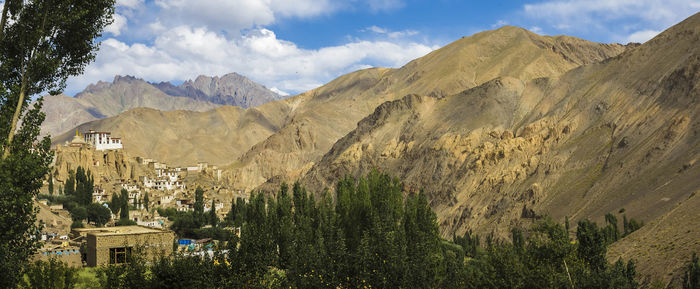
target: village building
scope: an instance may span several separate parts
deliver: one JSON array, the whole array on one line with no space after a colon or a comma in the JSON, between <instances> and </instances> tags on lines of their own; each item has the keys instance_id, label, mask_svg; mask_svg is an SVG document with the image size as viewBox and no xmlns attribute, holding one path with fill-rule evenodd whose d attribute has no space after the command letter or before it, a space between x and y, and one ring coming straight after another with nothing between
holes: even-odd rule
<instances>
[{"instance_id":1,"label":"village building","mask_svg":"<svg viewBox=\"0 0 700 289\"><path fill-rule=\"evenodd\" d=\"M120 138L116 137L112 137L110 132L98 132L91 130L84 135L84 141L99 151L110 150L118 150L123 148Z\"/></svg>"},{"instance_id":2,"label":"village building","mask_svg":"<svg viewBox=\"0 0 700 289\"><path fill-rule=\"evenodd\" d=\"M178 189L182 190L186 189L185 183L182 181L176 178L173 180L169 177L162 177L154 179L150 178L146 176L141 176L140 180L145 188L164 191L167 190L174 190Z\"/></svg>"},{"instance_id":3,"label":"village building","mask_svg":"<svg viewBox=\"0 0 700 289\"><path fill-rule=\"evenodd\" d=\"M78 131L76 131L76 135L73 138L69 143L66 143L66 146L71 147L79 148L83 148L88 146L88 143L83 139Z\"/></svg>"},{"instance_id":4,"label":"village building","mask_svg":"<svg viewBox=\"0 0 700 289\"><path fill-rule=\"evenodd\" d=\"M99 203L103 203L108 201L109 196L110 195L106 194L105 190L98 186L97 185L94 189L92 197L93 197L93 202Z\"/></svg>"},{"instance_id":5,"label":"village building","mask_svg":"<svg viewBox=\"0 0 700 289\"><path fill-rule=\"evenodd\" d=\"M174 239L174 233L168 230L139 226L119 226L117 227L95 228L79 228L73 229L72 235L77 236L83 236L87 243L86 258L88 266L93 267L111 264L119 264L128 263L132 255L137 254L147 260L151 260L155 257L162 256L171 256Z\"/></svg>"}]
</instances>

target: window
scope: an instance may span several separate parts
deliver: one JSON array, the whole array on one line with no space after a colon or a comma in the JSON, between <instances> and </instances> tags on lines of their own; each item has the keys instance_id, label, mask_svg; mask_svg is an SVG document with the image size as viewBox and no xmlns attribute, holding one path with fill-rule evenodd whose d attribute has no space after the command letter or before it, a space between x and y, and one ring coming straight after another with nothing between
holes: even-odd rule
<instances>
[{"instance_id":1,"label":"window","mask_svg":"<svg viewBox=\"0 0 700 289\"><path fill-rule=\"evenodd\" d=\"M109 264L122 264L126 263L130 260L132 251L132 247L123 247L119 248L111 248L109 249L110 255Z\"/></svg>"}]
</instances>

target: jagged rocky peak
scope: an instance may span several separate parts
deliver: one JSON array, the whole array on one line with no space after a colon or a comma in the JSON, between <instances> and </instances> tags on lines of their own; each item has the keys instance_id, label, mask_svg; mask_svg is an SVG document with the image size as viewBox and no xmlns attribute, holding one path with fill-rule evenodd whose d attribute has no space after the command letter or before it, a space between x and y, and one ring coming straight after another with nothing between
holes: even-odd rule
<instances>
[{"instance_id":1,"label":"jagged rocky peak","mask_svg":"<svg viewBox=\"0 0 700 289\"><path fill-rule=\"evenodd\" d=\"M260 105L273 100L277 100L282 98L279 94L237 73L230 73L220 77L200 75L193 80L186 81L177 87L179 91L175 92L173 87L168 87L165 85L159 86L167 93L179 93L180 95L200 100L206 100L217 104L238 106L246 108Z\"/></svg>"}]
</instances>

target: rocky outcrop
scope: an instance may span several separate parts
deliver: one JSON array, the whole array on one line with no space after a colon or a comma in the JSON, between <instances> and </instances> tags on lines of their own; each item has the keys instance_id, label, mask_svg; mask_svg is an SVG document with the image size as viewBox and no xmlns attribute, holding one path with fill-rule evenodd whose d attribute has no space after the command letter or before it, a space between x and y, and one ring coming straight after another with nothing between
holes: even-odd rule
<instances>
[{"instance_id":1,"label":"rocky outcrop","mask_svg":"<svg viewBox=\"0 0 700 289\"><path fill-rule=\"evenodd\" d=\"M76 147L58 145L55 149L55 157L52 172L55 179L60 182L64 182L68 177L70 171L75 171L78 166L90 171L94 179L96 185L109 181L122 180L138 180L139 176L149 176L154 174L143 166L140 165L123 150L118 150L98 151L88 146Z\"/></svg>"},{"instance_id":2,"label":"rocky outcrop","mask_svg":"<svg viewBox=\"0 0 700 289\"><path fill-rule=\"evenodd\" d=\"M194 80L189 80L176 87L177 89L168 83L163 83L156 85L169 95L182 96L198 100L207 101L216 104L238 106L244 108L259 106L270 101L283 99L283 97L263 86L237 73L231 73L220 77L211 77L200 75Z\"/></svg>"}]
</instances>

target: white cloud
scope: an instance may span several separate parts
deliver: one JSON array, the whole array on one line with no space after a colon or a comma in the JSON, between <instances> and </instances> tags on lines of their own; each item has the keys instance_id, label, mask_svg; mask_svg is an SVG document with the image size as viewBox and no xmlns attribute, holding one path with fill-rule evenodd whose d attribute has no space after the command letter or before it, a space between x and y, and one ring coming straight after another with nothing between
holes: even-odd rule
<instances>
[{"instance_id":1,"label":"white cloud","mask_svg":"<svg viewBox=\"0 0 700 289\"><path fill-rule=\"evenodd\" d=\"M659 34L662 31L654 30L640 30L642 31L637 31L631 34L627 37L627 42L632 42L643 43L649 40Z\"/></svg>"},{"instance_id":2,"label":"white cloud","mask_svg":"<svg viewBox=\"0 0 700 289\"><path fill-rule=\"evenodd\" d=\"M346 1L324 0L155 0L146 5L144 0L118 0L114 24L107 28L112 37L104 40L94 62L87 67L83 75L69 79L67 93L77 93L89 84L101 80L110 81L116 75L132 75L151 81L179 81L193 78L200 74L215 75L237 72L284 94L309 90L345 73L373 66L398 67L437 48L410 39L419 33L414 30L393 31L376 26L368 27L365 32L371 32L367 39L349 37L344 44L313 49L301 48L295 43L278 38L274 32L266 27L284 18L308 18L329 15L340 10L364 9L379 12L402 8L404 0L352 0ZM128 21L130 33L125 33Z\"/></svg>"},{"instance_id":3,"label":"white cloud","mask_svg":"<svg viewBox=\"0 0 700 289\"><path fill-rule=\"evenodd\" d=\"M529 30L537 34L543 35L544 33L543 29L541 27L535 26L533 26L529 28Z\"/></svg>"},{"instance_id":4,"label":"white cloud","mask_svg":"<svg viewBox=\"0 0 700 289\"><path fill-rule=\"evenodd\" d=\"M419 32L415 30L392 31L388 29L376 26L373 25L364 29L360 30L360 32L371 32L388 36L390 38L400 38L417 35Z\"/></svg>"},{"instance_id":5,"label":"white cloud","mask_svg":"<svg viewBox=\"0 0 700 289\"><path fill-rule=\"evenodd\" d=\"M122 33L120 32L127 27L127 19L123 16L119 14L115 13L114 15L113 13L113 22L104 29L104 31L113 34L114 36L118 36Z\"/></svg>"},{"instance_id":6,"label":"white cloud","mask_svg":"<svg viewBox=\"0 0 700 289\"><path fill-rule=\"evenodd\" d=\"M124 7L133 9L136 8L140 7L144 2L144 0L117 0L116 2L116 6L119 7Z\"/></svg>"},{"instance_id":7,"label":"white cloud","mask_svg":"<svg viewBox=\"0 0 700 289\"><path fill-rule=\"evenodd\" d=\"M188 0L156 0L156 4L162 8L160 15L161 22L167 26L176 26L185 24L196 26L204 26L214 31L225 31L230 34L237 35L241 29L244 29L272 24L280 17L292 17L301 18L312 17L329 13L334 11L339 7L329 0L297 0L293 1L285 0L199 0L195 2Z\"/></svg>"},{"instance_id":8,"label":"white cloud","mask_svg":"<svg viewBox=\"0 0 700 289\"><path fill-rule=\"evenodd\" d=\"M270 87L272 88L268 88L272 91L276 93L281 96L289 96L290 94L275 87Z\"/></svg>"},{"instance_id":9,"label":"white cloud","mask_svg":"<svg viewBox=\"0 0 700 289\"><path fill-rule=\"evenodd\" d=\"M204 27L193 27L182 25L164 31L153 41L153 45L145 45L140 43L128 44L113 38L104 41L94 63L88 66L84 75L69 80L69 87L77 91L98 80L110 80L116 75L134 75L150 81L179 80L191 79L200 74L211 75L221 75L232 72L238 72L269 87L273 87L283 92L300 92L312 89L340 75L362 68L369 67L369 63L376 66L398 67L437 48L418 43L400 39L388 38L384 40L353 40L346 44L315 49L302 49L294 43L277 38L273 31L263 28L251 30L239 37L229 39L220 33L216 33Z\"/></svg>"},{"instance_id":10,"label":"white cloud","mask_svg":"<svg viewBox=\"0 0 700 289\"><path fill-rule=\"evenodd\" d=\"M149 24L148 25L149 29L154 33L158 33L162 32L166 30L166 27L158 20L156 20L156 21Z\"/></svg>"},{"instance_id":11,"label":"white cloud","mask_svg":"<svg viewBox=\"0 0 700 289\"><path fill-rule=\"evenodd\" d=\"M498 20L495 24L491 25L491 28L497 28L510 24L507 21L503 20Z\"/></svg>"},{"instance_id":12,"label":"white cloud","mask_svg":"<svg viewBox=\"0 0 700 289\"><path fill-rule=\"evenodd\" d=\"M603 34L613 35L614 40L619 41L625 40L635 31L657 31L671 26L697 12L700 1L676 0L551 0L538 3L524 5L522 11L525 16L540 25L545 25L564 33L597 31Z\"/></svg>"}]
</instances>

